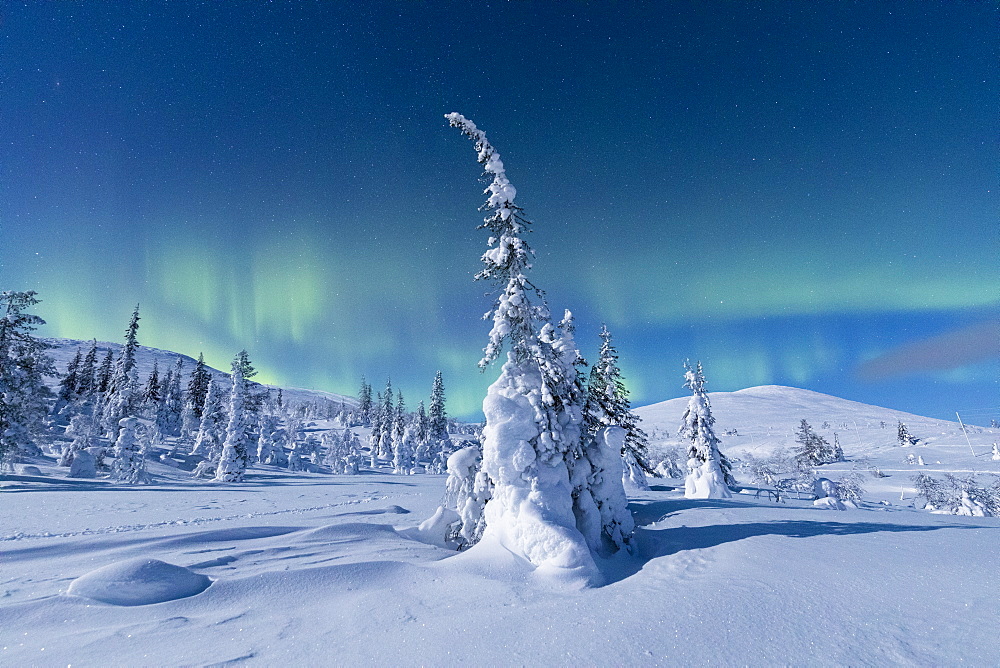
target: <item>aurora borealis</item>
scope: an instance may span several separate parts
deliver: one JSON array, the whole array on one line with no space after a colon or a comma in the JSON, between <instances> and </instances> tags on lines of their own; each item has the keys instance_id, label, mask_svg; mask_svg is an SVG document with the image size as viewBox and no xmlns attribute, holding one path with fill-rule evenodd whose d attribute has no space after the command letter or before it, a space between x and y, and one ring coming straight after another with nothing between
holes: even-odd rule
<instances>
[{"instance_id":1,"label":"aurora borealis","mask_svg":"<svg viewBox=\"0 0 1000 668\"><path fill-rule=\"evenodd\" d=\"M47 335L119 341L135 303L142 305L141 343L197 356L222 369L241 347L250 351L264 381L355 394L362 374L378 389L390 374L411 405L428 395L435 370L443 370L452 415L474 417L495 372L475 368L488 332L486 285L472 283L487 238L477 228L482 187L471 146L442 119L453 110L474 119L497 147L534 228L535 282L546 291L553 311L574 310L584 356L595 354L600 322L608 322L637 405L681 395L683 358L703 360L711 391L783 383L936 417L998 406L1000 363L989 341L946 363L871 364L968 332L995 332L1000 294L998 252L998 9L986 2L396 2L343 2L36 2L0 4L3 141L0 211L0 283L3 289L37 289Z\"/></svg>"}]
</instances>

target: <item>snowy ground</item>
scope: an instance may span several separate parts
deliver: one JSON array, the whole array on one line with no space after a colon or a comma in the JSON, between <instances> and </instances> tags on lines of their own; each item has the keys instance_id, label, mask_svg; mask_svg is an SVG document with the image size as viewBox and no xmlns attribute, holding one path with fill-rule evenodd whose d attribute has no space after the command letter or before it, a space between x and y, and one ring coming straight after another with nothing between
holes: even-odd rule
<instances>
[{"instance_id":1,"label":"snowy ground","mask_svg":"<svg viewBox=\"0 0 1000 668\"><path fill-rule=\"evenodd\" d=\"M744 493L729 501L686 501L670 479L630 498L638 527L636 555L601 564L609 584L578 591L535 578L524 564L486 544L461 555L417 540L416 526L431 514L443 495L444 477L366 472L358 476L333 476L256 466L244 485L192 481L186 472L149 462L157 484L130 488L101 480L69 480L48 456L31 461L41 474L0 475L0 665L195 665L229 663L265 665L804 665L998 665L1000 644L995 630L1000 604L993 587L1000 550L1000 519L939 516L914 508L908 477L920 470L1000 472L988 449L999 434L984 430L971 434L975 457L951 422L911 420L911 433L930 442L910 449L934 463L921 468L903 464L906 449L895 446L895 423L882 430L880 408L857 442L841 437L849 462L828 466L831 478L864 455L890 475L870 482L865 508L840 512L816 509L805 499L778 504ZM757 388L757 393L712 396L720 430L736 428L746 437L723 438L723 448L755 435L754 447L774 449L797 419L844 424L844 414L811 414L842 401L789 388ZM647 427L665 435L684 411L662 404L644 409ZM767 415L744 402L763 393L775 399ZM125 606L100 601L127 598L163 602ZM138 568L151 558L186 569Z\"/></svg>"}]
</instances>

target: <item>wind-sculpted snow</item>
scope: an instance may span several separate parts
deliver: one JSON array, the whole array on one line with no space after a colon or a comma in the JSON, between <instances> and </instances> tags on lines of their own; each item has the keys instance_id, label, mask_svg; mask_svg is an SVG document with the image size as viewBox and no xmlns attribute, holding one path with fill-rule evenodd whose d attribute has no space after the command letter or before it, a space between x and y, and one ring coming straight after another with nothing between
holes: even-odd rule
<instances>
[{"instance_id":1,"label":"wind-sculpted snow","mask_svg":"<svg viewBox=\"0 0 1000 668\"><path fill-rule=\"evenodd\" d=\"M147 605L194 596L205 590L212 583L209 578L188 569L154 559L138 558L108 565L79 577L72 582L67 593L114 605L127 606Z\"/></svg>"}]
</instances>

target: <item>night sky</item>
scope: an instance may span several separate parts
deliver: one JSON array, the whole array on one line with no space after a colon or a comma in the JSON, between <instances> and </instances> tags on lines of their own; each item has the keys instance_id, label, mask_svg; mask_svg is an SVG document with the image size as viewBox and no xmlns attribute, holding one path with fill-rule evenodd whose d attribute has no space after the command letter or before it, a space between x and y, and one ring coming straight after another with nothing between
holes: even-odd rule
<instances>
[{"instance_id":1,"label":"night sky","mask_svg":"<svg viewBox=\"0 0 1000 668\"><path fill-rule=\"evenodd\" d=\"M38 290L45 335L120 341L134 304L141 304L141 343L205 358L219 369L246 347L265 381L355 394L362 374L379 390L389 374L411 408L429 393L435 370L443 371L451 415L475 417L497 369L476 369L490 325L480 319L492 302L487 285L472 282L487 240L477 209L484 199L473 146L442 118L454 110L476 121L497 148L529 218L537 260L532 275L557 315L573 309L584 356L595 356L601 321L612 331L636 405L683 395L682 360L702 360L712 391L782 383L936 417L977 410L981 419L1000 403L1000 272L997 187L1000 126L998 10L993 2L535 2L273 2L63 2L0 3L0 289Z\"/></svg>"}]
</instances>

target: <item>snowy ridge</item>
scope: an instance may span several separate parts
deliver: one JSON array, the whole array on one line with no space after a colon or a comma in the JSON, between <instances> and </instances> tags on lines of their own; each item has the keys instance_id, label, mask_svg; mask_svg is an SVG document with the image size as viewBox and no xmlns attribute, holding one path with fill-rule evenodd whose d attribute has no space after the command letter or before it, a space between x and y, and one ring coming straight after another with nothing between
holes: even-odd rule
<instances>
[{"instance_id":1,"label":"snowy ridge","mask_svg":"<svg viewBox=\"0 0 1000 668\"><path fill-rule=\"evenodd\" d=\"M144 385L147 378L153 369L154 361L158 363L161 380L168 370L173 369L178 358L183 360L183 377L182 386L186 387L188 377L195 366L196 360L189 356L171 351L140 345L136 355L136 364L140 385ZM54 347L47 352L55 361L57 370L61 373L65 373L67 366L79 349L84 356L92 344L92 340L81 340L61 338L43 338L42 340ZM285 400L294 403L326 400L351 406L357 406L357 400L350 396L318 390L301 388L281 387ZM98 351L97 360L99 365L109 348L117 357L123 344L97 341ZM216 382L228 390L230 383L229 373L210 367L206 365ZM260 383L265 388L277 390L279 386ZM48 378L48 383L53 387L58 383L58 379Z\"/></svg>"},{"instance_id":2,"label":"snowy ridge","mask_svg":"<svg viewBox=\"0 0 1000 668\"><path fill-rule=\"evenodd\" d=\"M836 432L844 448L849 454L871 454L885 448L897 446L897 424L902 422L926 444L967 446L960 425L956 422L924 417L896 410L869 405L799 388L769 385L728 392L709 393L713 414L716 419L716 432L722 440L724 452L750 452L759 456L778 448L795 447L794 432L804 418L823 437L831 441ZM675 435L689 398L685 396L634 409L643 420L643 428L652 435L654 443L673 445L681 444ZM988 429L966 425L970 436L981 441L994 432Z\"/></svg>"}]
</instances>

